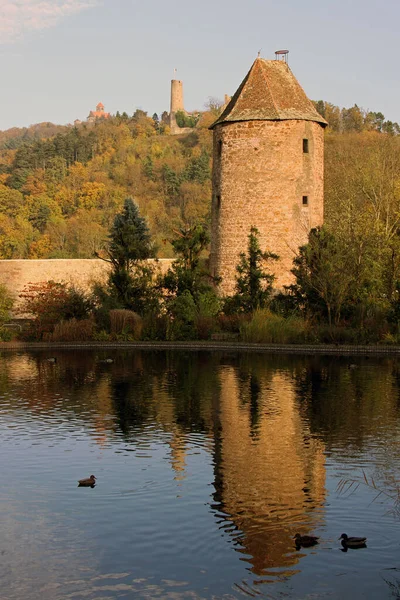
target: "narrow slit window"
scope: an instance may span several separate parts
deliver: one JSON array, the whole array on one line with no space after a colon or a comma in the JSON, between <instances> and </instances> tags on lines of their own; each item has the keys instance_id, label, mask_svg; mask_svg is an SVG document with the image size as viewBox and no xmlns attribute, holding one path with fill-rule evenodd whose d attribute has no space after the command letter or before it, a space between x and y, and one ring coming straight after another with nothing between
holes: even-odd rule
<instances>
[{"instance_id":1,"label":"narrow slit window","mask_svg":"<svg viewBox=\"0 0 400 600\"><path fill-rule=\"evenodd\" d=\"M218 155L221 156L222 152L222 140L219 140L218 145Z\"/></svg>"},{"instance_id":2,"label":"narrow slit window","mask_svg":"<svg viewBox=\"0 0 400 600\"><path fill-rule=\"evenodd\" d=\"M302 202L303 206L308 206L309 201L308 196L307 197L306 195L302 197Z\"/></svg>"},{"instance_id":3,"label":"narrow slit window","mask_svg":"<svg viewBox=\"0 0 400 600\"><path fill-rule=\"evenodd\" d=\"M305 138L304 140L303 138L303 153L309 153L309 140Z\"/></svg>"},{"instance_id":4,"label":"narrow slit window","mask_svg":"<svg viewBox=\"0 0 400 600\"><path fill-rule=\"evenodd\" d=\"M221 201L221 196L219 195L216 196L217 207L218 211L220 209Z\"/></svg>"}]
</instances>

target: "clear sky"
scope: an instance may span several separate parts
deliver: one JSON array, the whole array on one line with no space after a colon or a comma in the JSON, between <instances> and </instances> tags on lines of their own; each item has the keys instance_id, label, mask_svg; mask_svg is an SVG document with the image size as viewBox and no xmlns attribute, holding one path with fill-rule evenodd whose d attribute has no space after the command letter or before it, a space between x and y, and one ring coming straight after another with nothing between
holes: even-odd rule
<instances>
[{"instance_id":1,"label":"clear sky","mask_svg":"<svg viewBox=\"0 0 400 600\"><path fill-rule=\"evenodd\" d=\"M400 122L399 37L400 0L70 0L0 0L0 64L1 82L0 107L0 129L46 121L64 124L79 118L83 120L100 100L108 112L126 111L131 115L137 107L151 114L169 109L169 89L174 67L184 83L185 106L187 110L202 109L209 96L223 99L224 94L233 94L260 50L264 58L273 58L276 49L289 49L290 67L310 98L327 100L342 107L357 104L366 109L383 112L386 119Z\"/></svg>"}]
</instances>

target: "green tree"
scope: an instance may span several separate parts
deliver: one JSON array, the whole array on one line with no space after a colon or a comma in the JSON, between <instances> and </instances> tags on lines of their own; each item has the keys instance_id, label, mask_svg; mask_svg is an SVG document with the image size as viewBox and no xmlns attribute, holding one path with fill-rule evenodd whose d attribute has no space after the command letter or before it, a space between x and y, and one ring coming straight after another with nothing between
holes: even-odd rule
<instances>
[{"instance_id":1,"label":"green tree","mask_svg":"<svg viewBox=\"0 0 400 600\"><path fill-rule=\"evenodd\" d=\"M201 263L200 257L203 250L209 243L209 235L202 225L197 224L191 227L183 228L179 230L175 231L176 237L171 242L173 248L177 256L172 267L163 278L162 285L172 295L178 296L187 290L194 298L200 293L210 289L212 279L208 272Z\"/></svg>"},{"instance_id":2,"label":"green tree","mask_svg":"<svg viewBox=\"0 0 400 600\"><path fill-rule=\"evenodd\" d=\"M204 329L205 319L212 320L220 311L220 302L212 285L213 279L201 258L201 254L209 242L209 237L205 228L201 224L175 231L176 237L171 243L177 256L172 267L161 279L159 285L164 291L165 303L169 314L172 319L169 334L169 339L189 339L198 336L200 327Z\"/></svg>"},{"instance_id":3,"label":"green tree","mask_svg":"<svg viewBox=\"0 0 400 600\"><path fill-rule=\"evenodd\" d=\"M236 293L231 300L234 307L243 312L250 313L260 308L264 308L267 304L271 296L273 283L275 279L274 275L265 271L264 268L267 261L280 259L276 254L266 251L261 250L258 237L260 235L256 227L252 226L248 238L248 246L247 253L240 253L240 261L236 268L237 272L236 281Z\"/></svg>"},{"instance_id":4,"label":"green tree","mask_svg":"<svg viewBox=\"0 0 400 600\"><path fill-rule=\"evenodd\" d=\"M351 263L349 253L325 227L318 227L310 231L308 244L301 247L298 256L294 259L292 272L296 279L296 283L289 288L297 299L298 303L305 311L308 317L317 315L327 319L329 325L338 324L344 307L353 299L354 267Z\"/></svg>"},{"instance_id":5,"label":"green tree","mask_svg":"<svg viewBox=\"0 0 400 600\"><path fill-rule=\"evenodd\" d=\"M154 113L152 117L152 118L154 122L154 127L158 134L160 131L160 121L157 113Z\"/></svg>"},{"instance_id":6,"label":"green tree","mask_svg":"<svg viewBox=\"0 0 400 600\"><path fill-rule=\"evenodd\" d=\"M152 280L154 273L153 267L143 261L155 255L149 230L145 219L140 215L138 205L129 197L124 204L123 211L116 215L109 236L109 243L106 251L107 255L106 261L111 264L111 272L109 278L109 285L110 291L116 298L121 307L136 311L142 314L152 307L156 300Z\"/></svg>"},{"instance_id":7,"label":"green tree","mask_svg":"<svg viewBox=\"0 0 400 600\"><path fill-rule=\"evenodd\" d=\"M8 288L4 285L0 283L0 325L10 319L10 313L13 307L14 303L14 299L11 293Z\"/></svg>"},{"instance_id":8,"label":"green tree","mask_svg":"<svg viewBox=\"0 0 400 600\"><path fill-rule=\"evenodd\" d=\"M175 114L176 124L177 122L178 127L183 128L187 127L192 128L196 127L200 117L200 115L188 115L183 111L177 111Z\"/></svg>"}]
</instances>

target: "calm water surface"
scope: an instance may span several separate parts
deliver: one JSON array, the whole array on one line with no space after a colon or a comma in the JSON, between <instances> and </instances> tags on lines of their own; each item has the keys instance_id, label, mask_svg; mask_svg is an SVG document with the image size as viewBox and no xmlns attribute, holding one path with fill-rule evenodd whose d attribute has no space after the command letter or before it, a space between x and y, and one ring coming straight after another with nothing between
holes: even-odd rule
<instances>
[{"instance_id":1,"label":"calm water surface","mask_svg":"<svg viewBox=\"0 0 400 600\"><path fill-rule=\"evenodd\" d=\"M400 364L396 358L289 357L261 354L101 351L53 351L57 363L48 362L48 352L3 352L0 356L0 439L1 473L0 500L0 600L98 600L122 598L148 599L333 598L400 598L400 516L393 511L393 501L361 484L352 494L339 494L336 489L341 478L361 478L364 471L385 493L391 493L400 468ZM343 552L337 539L341 533L368 536L368 548ZM320 545L297 551L292 538L296 533L320 535ZM93 473L98 478L95 488L77 488L77 480ZM111 356L113 363L101 362Z\"/></svg>"}]
</instances>

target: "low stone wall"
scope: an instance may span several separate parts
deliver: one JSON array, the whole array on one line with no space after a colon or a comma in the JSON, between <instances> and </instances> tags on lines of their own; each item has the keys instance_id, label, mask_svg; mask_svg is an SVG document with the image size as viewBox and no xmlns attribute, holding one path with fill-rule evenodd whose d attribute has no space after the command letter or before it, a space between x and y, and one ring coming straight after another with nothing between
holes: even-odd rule
<instances>
[{"instance_id":1,"label":"low stone wall","mask_svg":"<svg viewBox=\"0 0 400 600\"><path fill-rule=\"evenodd\" d=\"M19 308L20 302L19 295L28 284L35 284L48 281L65 282L87 291L95 281L105 282L109 271L109 264L99 259L40 259L38 260L0 260L0 283L7 287L15 298L15 308ZM172 263L174 259L161 259L157 261L157 265L161 272L166 272Z\"/></svg>"},{"instance_id":2,"label":"low stone wall","mask_svg":"<svg viewBox=\"0 0 400 600\"><path fill-rule=\"evenodd\" d=\"M327 355L352 357L357 356L400 356L400 346L369 345L365 346L350 346L322 345L300 345L260 344L237 342L214 342L210 341L174 342L73 342L69 343L55 342L51 343L41 342L25 342L13 341L11 342L0 342L0 352L7 350L50 350L54 353L54 350L80 350L84 351L93 349L104 350L141 350L145 351L164 350L180 350L197 352L202 351L211 351L241 353L256 352L256 353L296 355ZM348 368L357 369L360 365L350 363Z\"/></svg>"}]
</instances>

